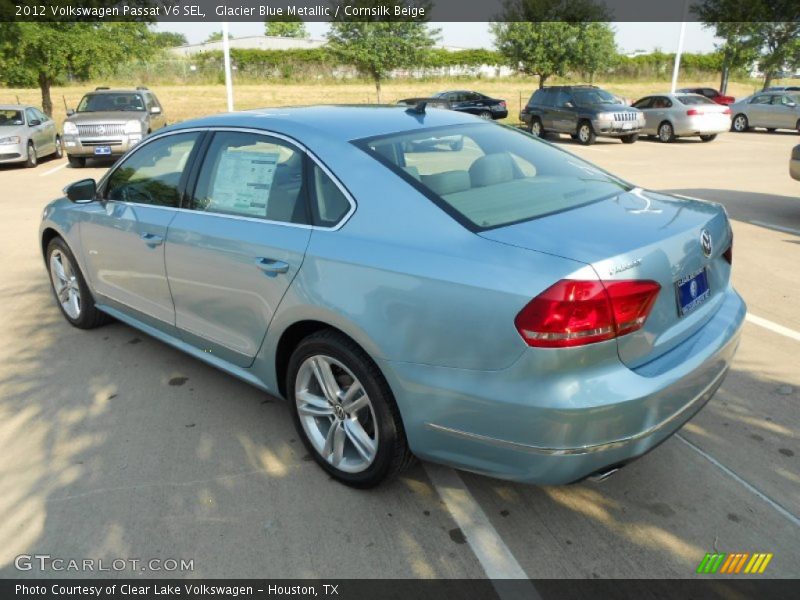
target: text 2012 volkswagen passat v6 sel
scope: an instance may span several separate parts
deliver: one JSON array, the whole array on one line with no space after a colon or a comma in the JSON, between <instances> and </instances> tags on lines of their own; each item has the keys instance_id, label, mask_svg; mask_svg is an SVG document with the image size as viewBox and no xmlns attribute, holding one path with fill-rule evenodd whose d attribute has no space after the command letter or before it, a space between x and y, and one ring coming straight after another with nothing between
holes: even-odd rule
<instances>
[{"instance_id":1,"label":"text 2012 volkswagen passat v6 sel","mask_svg":"<svg viewBox=\"0 0 800 600\"><path fill-rule=\"evenodd\" d=\"M101 179L76 182L45 209L39 233L57 304L69 322L80 328L96 327L112 316L289 402L300 435L319 465L342 482L365 488L405 468L414 456L493 476L536 483L565 483L607 471L640 456L675 432L710 399L731 365L745 313L744 303L731 285L732 231L721 206L645 191L531 135L454 111L427 109L423 104L413 107L316 107L269 109L210 117L171 126L142 141Z\"/></svg>"}]
</instances>

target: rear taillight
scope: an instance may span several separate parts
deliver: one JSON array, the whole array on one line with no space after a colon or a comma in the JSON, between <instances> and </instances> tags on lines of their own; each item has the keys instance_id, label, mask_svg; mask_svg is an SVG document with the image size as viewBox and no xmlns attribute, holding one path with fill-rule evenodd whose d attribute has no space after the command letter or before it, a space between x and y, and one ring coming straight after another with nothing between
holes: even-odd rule
<instances>
[{"instance_id":1,"label":"rear taillight","mask_svg":"<svg viewBox=\"0 0 800 600\"><path fill-rule=\"evenodd\" d=\"M527 344L536 347L573 347L611 339L637 330L643 326L660 291L658 282L629 280L604 282L600 281L561 280L528 303L515 318L515 326Z\"/></svg>"},{"instance_id":2,"label":"rear taillight","mask_svg":"<svg viewBox=\"0 0 800 600\"><path fill-rule=\"evenodd\" d=\"M687 115L690 116L696 116L705 114L704 110L700 109L691 109L687 110Z\"/></svg>"},{"instance_id":3,"label":"rear taillight","mask_svg":"<svg viewBox=\"0 0 800 600\"><path fill-rule=\"evenodd\" d=\"M506 106L507 106L505 101L502 101L499 103L502 108L506 108Z\"/></svg>"}]
</instances>

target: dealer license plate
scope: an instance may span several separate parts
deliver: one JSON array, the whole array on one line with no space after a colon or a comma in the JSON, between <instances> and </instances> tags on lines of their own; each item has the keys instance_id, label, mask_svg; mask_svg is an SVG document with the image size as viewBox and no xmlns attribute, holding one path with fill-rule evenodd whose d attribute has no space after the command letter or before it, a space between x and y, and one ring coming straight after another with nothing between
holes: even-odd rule
<instances>
[{"instance_id":1,"label":"dealer license plate","mask_svg":"<svg viewBox=\"0 0 800 600\"><path fill-rule=\"evenodd\" d=\"M96 146L94 149L94 154L96 155L100 155L104 156L111 155L111 150L110 146Z\"/></svg>"},{"instance_id":2,"label":"dealer license plate","mask_svg":"<svg viewBox=\"0 0 800 600\"><path fill-rule=\"evenodd\" d=\"M680 316L684 316L693 311L710 297L710 291L706 269L704 268L683 277L675 283L679 314Z\"/></svg>"}]
</instances>

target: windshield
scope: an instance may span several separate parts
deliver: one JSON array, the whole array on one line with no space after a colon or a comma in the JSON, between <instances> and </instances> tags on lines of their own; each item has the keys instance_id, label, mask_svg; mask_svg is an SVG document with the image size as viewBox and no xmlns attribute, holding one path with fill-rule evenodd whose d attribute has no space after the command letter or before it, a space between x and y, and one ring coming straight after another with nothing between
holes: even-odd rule
<instances>
[{"instance_id":1,"label":"windshield","mask_svg":"<svg viewBox=\"0 0 800 600\"><path fill-rule=\"evenodd\" d=\"M22 111L10 109L0 109L0 126L15 126L24 125L24 119Z\"/></svg>"},{"instance_id":2,"label":"windshield","mask_svg":"<svg viewBox=\"0 0 800 600\"><path fill-rule=\"evenodd\" d=\"M133 93L104 93L102 94L87 94L81 101L76 112L125 111L145 111L144 103L141 95Z\"/></svg>"},{"instance_id":3,"label":"windshield","mask_svg":"<svg viewBox=\"0 0 800 600\"><path fill-rule=\"evenodd\" d=\"M584 161L518 130L494 124L487 123L443 127L366 139L354 143L405 179L468 228L474 231L498 227L539 217L593 202L630 190L631 186Z\"/></svg>"},{"instance_id":4,"label":"windshield","mask_svg":"<svg viewBox=\"0 0 800 600\"><path fill-rule=\"evenodd\" d=\"M620 104L619 100L614 96L604 90L596 89L588 89L584 90L573 90L572 94L574 103L578 106L585 107L600 104Z\"/></svg>"},{"instance_id":5,"label":"windshield","mask_svg":"<svg viewBox=\"0 0 800 600\"><path fill-rule=\"evenodd\" d=\"M687 105L715 104L714 102L707 98L703 96L695 95L689 96L675 96L682 104Z\"/></svg>"}]
</instances>

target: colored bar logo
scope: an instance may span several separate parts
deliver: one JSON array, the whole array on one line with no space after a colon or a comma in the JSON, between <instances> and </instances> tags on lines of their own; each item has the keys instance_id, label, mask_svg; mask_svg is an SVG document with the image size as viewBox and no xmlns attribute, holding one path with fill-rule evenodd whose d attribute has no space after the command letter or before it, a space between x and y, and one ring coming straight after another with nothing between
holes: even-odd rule
<instances>
[{"instance_id":1,"label":"colored bar logo","mask_svg":"<svg viewBox=\"0 0 800 600\"><path fill-rule=\"evenodd\" d=\"M696 571L699 574L763 574L774 555L771 553L707 553L699 565Z\"/></svg>"}]
</instances>

